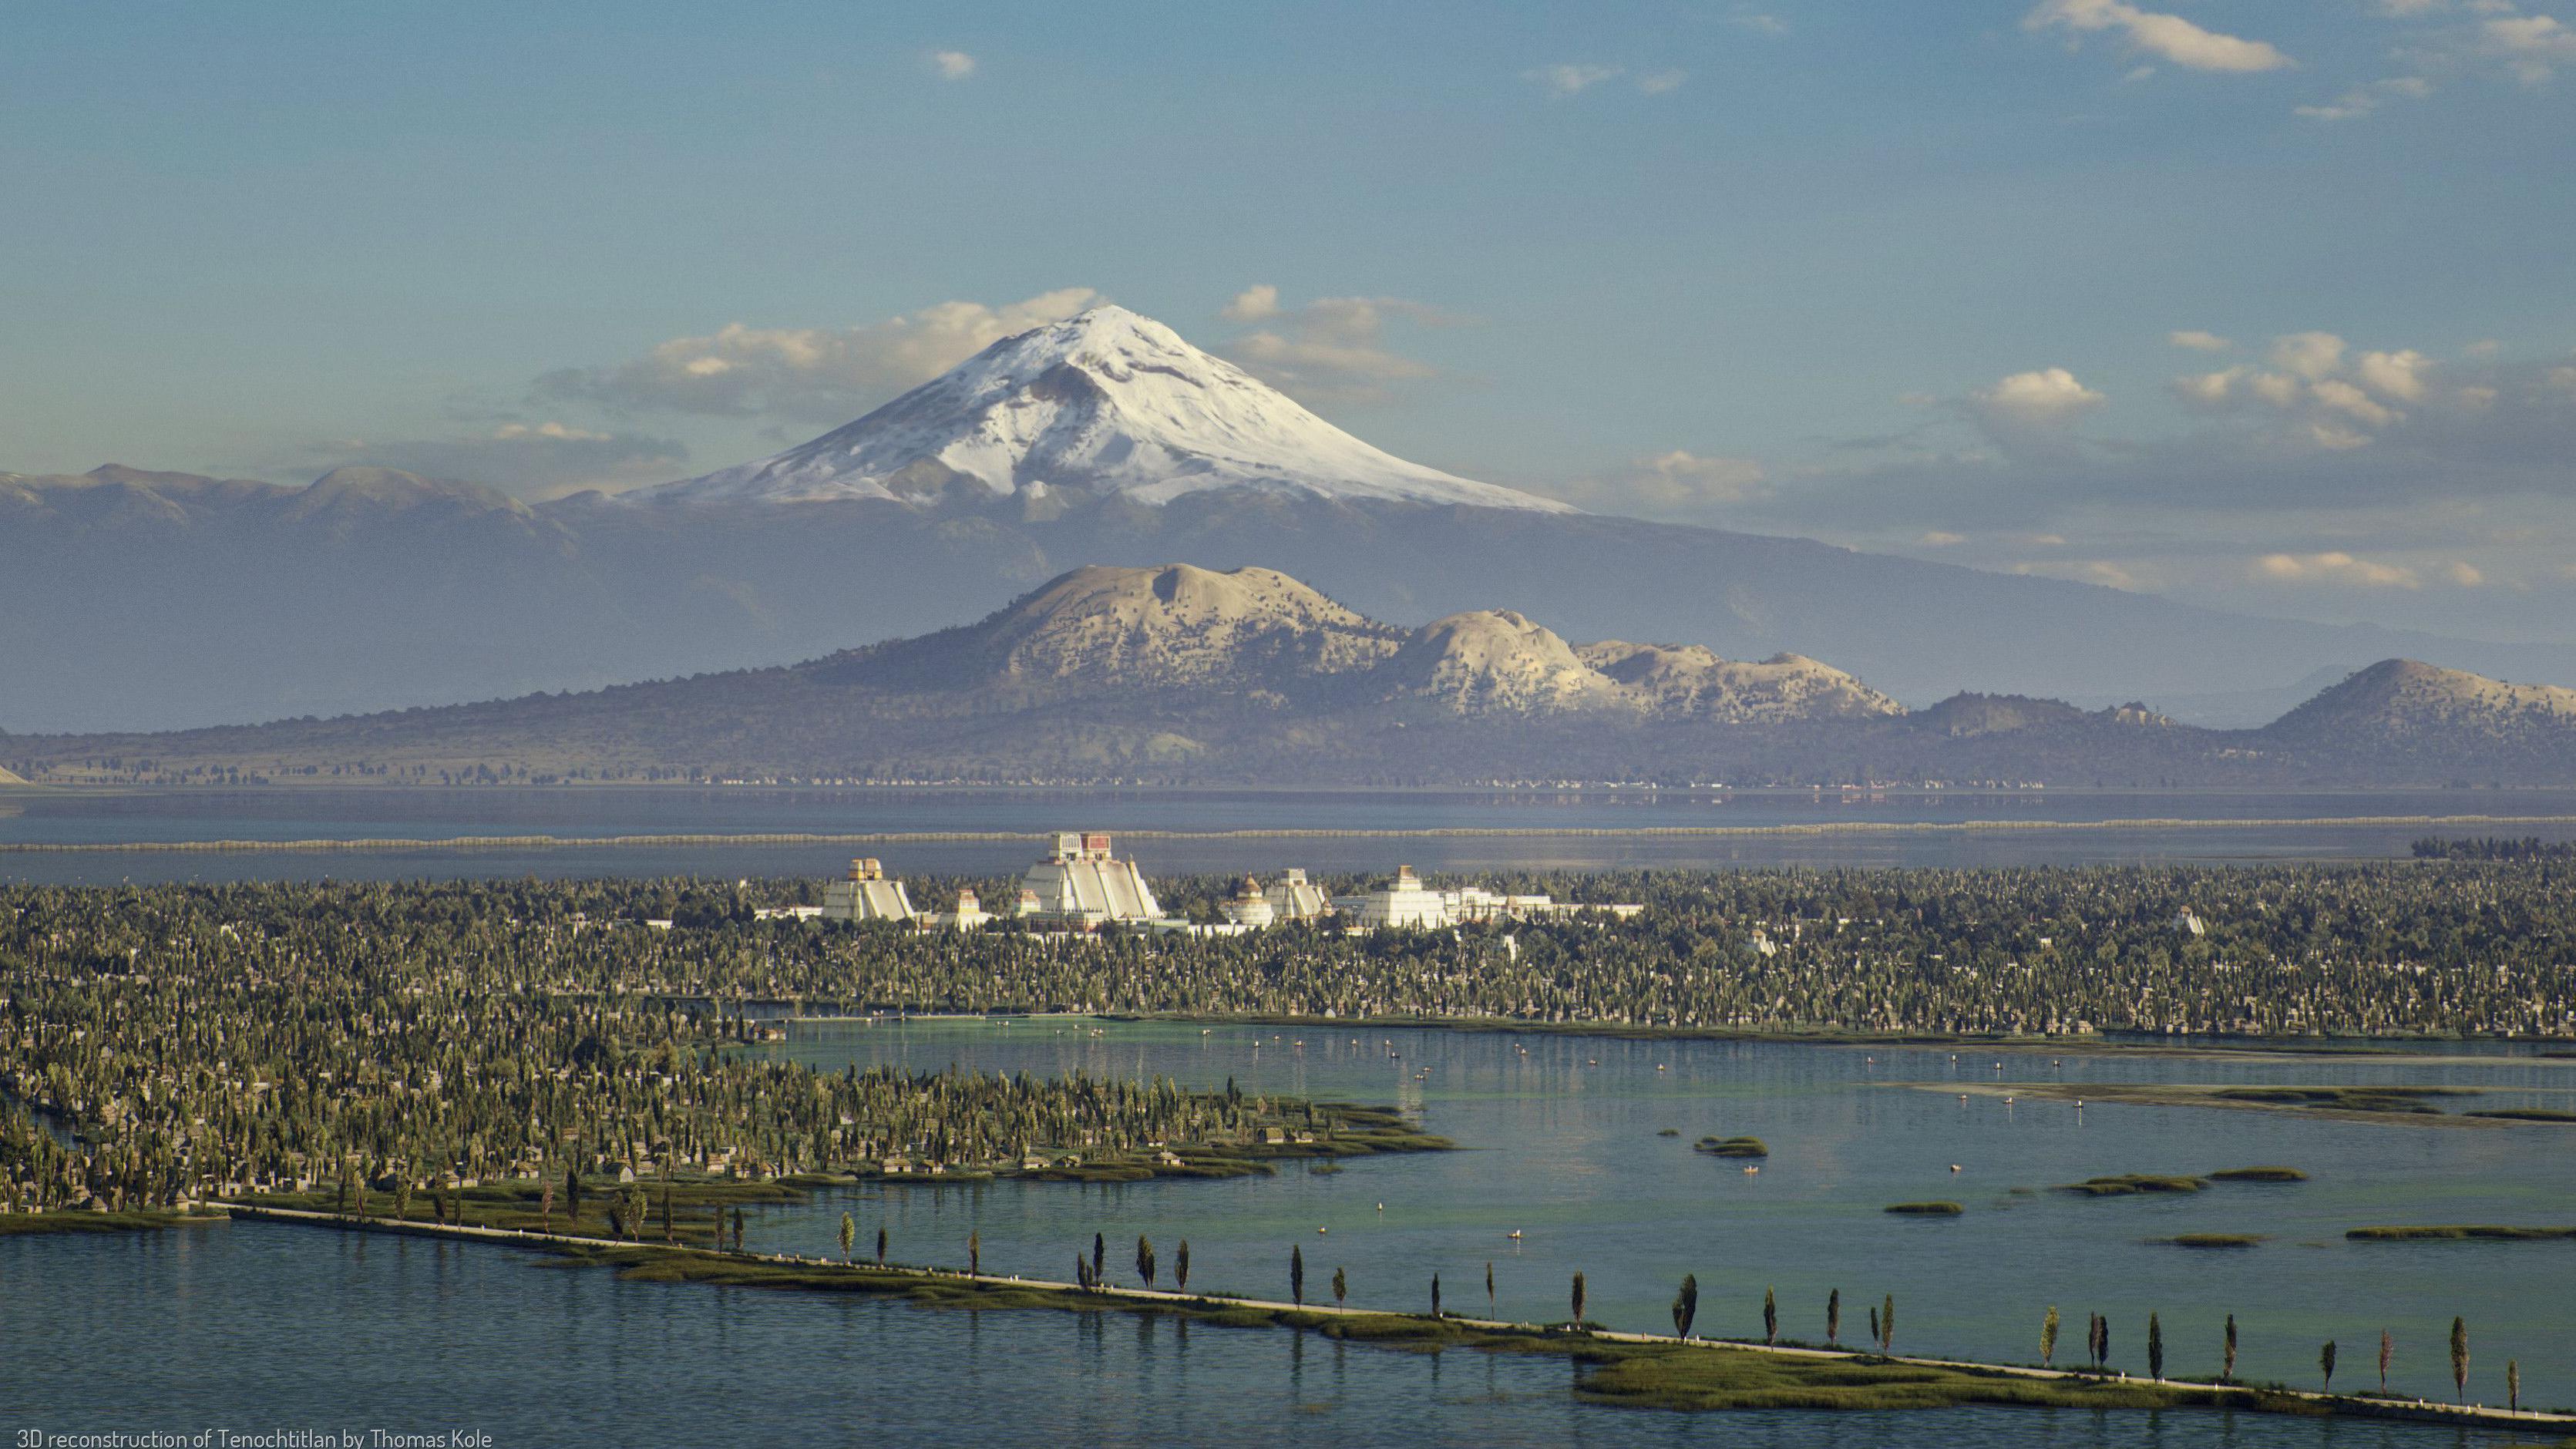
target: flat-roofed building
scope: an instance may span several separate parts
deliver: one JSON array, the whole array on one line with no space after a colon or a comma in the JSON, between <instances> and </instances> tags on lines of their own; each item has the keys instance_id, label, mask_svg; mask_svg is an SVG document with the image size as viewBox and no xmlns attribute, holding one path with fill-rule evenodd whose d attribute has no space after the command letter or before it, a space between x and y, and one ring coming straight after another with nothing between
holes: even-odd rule
<instances>
[{"instance_id":1,"label":"flat-roofed building","mask_svg":"<svg viewBox=\"0 0 2576 1449\"><path fill-rule=\"evenodd\" d=\"M1401 865L1393 878L1385 884L1361 894L1337 899L1334 903L1347 922L1360 929L1444 927L1453 923L1449 903L1441 893L1426 888L1409 865Z\"/></svg>"}]
</instances>

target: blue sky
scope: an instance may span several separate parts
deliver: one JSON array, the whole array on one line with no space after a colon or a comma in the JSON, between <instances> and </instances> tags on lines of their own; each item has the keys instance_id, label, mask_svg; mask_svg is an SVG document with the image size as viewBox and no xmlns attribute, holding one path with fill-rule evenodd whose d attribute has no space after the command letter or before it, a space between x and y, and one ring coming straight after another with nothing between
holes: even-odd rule
<instances>
[{"instance_id":1,"label":"blue sky","mask_svg":"<svg viewBox=\"0 0 2576 1449\"><path fill-rule=\"evenodd\" d=\"M2385 619L2506 638L2576 635L2576 0L1976 0L1904 5L1780 4L1135 6L13 5L0 71L0 470L78 471L106 461L300 481L340 461L385 461L538 494L683 477L771 451L866 409L1008 328L1096 296L1157 316L1391 451L1455 472L1634 512L2108 582L2276 613ZM710 357L740 386L696 388Z\"/></svg>"}]
</instances>

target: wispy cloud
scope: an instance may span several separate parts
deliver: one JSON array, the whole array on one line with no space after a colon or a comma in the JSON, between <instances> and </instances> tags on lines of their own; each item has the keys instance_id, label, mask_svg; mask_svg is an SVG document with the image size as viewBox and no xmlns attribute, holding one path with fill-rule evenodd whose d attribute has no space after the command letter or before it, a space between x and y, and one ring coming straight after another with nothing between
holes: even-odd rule
<instances>
[{"instance_id":1,"label":"wispy cloud","mask_svg":"<svg viewBox=\"0 0 2576 1449\"><path fill-rule=\"evenodd\" d=\"M848 328L763 328L733 323L712 334L671 339L622 364L557 371L538 380L535 392L545 399L587 401L614 411L744 416L766 413L803 421L846 421L866 407L927 380L1001 338L1071 315L1099 299L1094 289L1073 286L1000 306L953 300L879 322Z\"/></svg>"},{"instance_id":2,"label":"wispy cloud","mask_svg":"<svg viewBox=\"0 0 2576 1449\"><path fill-rule=\"evenodd\" d=\"M1572 97L1623 74L1623 68L1614 65L1568 63L1535 68L1523 73L1523 79L1538 85L1553 98Z\"/></svg>"},{"instance_id":3,"label":"wispy cloud","mask_svg":"<svg viewBox=\"0 0 2576 1449\"><path fill-rule=\"evenodd\" d=\"M2121 0L2044 0L2024 17L2023 28L2034 31L2056 29L2075 34L2117 31L2133 49L2188 69L2215 72L2262 72L2290 67L2295 62L2270 43L2211 31L2179 15L2144 10Z\"/></svg>"},{"instance_id":4,"label":"wispy cloud","mask_svg":"<svg viewBox=\"0 0 2576 1449\"><path fill-rule=\"evenodd\" d=\"M1304 402L1369 404L1385 401L1400 384L1438 375L1431 365L1388 348L1384 335L1390 318L1431 326L1451 325L1460 320L1423 303L1392 297L1324 297L1296 306L1283 305L1276 285L1258 283L1239 292L1219 314L1224 320L1253 328L1213 349L1264 380Z\"/></svg>"},{"instance_id":5,"label":"wispy cloud","mask_svg":"<svg viewBox=\"0 0 2576 1449\"><path fill-rule=\"evenodd\" d=\"M976 73L978 66L976 58L969 53L957 50L940 50L932 53L930 60L933 68L942 79L956 81L967 79Z\"/></svg>"}]
</instances>

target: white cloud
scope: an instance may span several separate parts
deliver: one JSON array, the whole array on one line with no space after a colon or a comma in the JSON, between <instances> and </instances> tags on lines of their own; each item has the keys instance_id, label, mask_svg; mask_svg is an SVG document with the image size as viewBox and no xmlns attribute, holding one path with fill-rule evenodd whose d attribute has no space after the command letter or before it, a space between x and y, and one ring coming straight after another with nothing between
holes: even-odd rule
<instances>
[{"instance_id":1,"label":"white cloud","mask_svg":"<svg viewBox=\"0 0 2576 1449\"><path fill-rule=\"evenodd\" d=\"M2247 369L2241 366L2208 373L2178 377L2170 384L2176 397L2188 406L2203 409L2216 409L2228 406L2234 400L2236 384L2247 374Z\"/></svg>"},{"instance_id":2,"label":"white cloud","mask_svg":"<svg viewBox=\"0 0 2576 1449\"><path fill-rule=\"evenodd\" d=\"M2321 407L2368 427L2381 428L2396 420L2400 415L2371 398L2358 386L2339 378L2330 378L2311 383L2309 392Z\"/></svg>"},{"instance_id":3,"label":"white cloud","mask_svg":"<svg viewBox=\"0 0 2576 1449\"><path fill-rule=\"evenodd\" d=\"M1231 322L1262 325L1215 348L1255 375L1305 402L1377 403L1389 397L1394 384L1432 377L1438 372L1430 364L1392 352L1384 343L1385 325L1392 316L1425 325L1446 325L1458 320L1424 304L1393 297L1326 297L1295 307L1284 306L1275 285L1258 283L1237 294L1218 315Z\"/></svg>"},{"instance_id":4,"label":"white cloud","mask_svg":"<svg viewBox=\"0 0 2576 1449\"><path fill-rule=\"evenodd\" d=\"M2355 119L2372 114L2388 99L2426 99L2432 94L2432 85L2421 77L2407 76L2386 79L2348 88L2329 103L2300 105L2294 108L2296 115L2325 122Z\"/></svg>"},{"instance_id":5,"label":"white cloud","mask_svg":"<svg viewBox=\"0 0 2576 1449\"><path fill-rule=\"evenodd\" d=\"M2548 384L2552 387L2576 398L2576 366L2562 366L2551 369L2547 376Z\"/></svg>"},{"instance_id":6,"label":"white cloud","mask_svg":"<svg viewBox=\"0 0 2576 1449\"><path fill-rule=\"evenodd\" d=\"M498 441L543 440L573 442L610 442L610 434L572 427L554 420L532 426L516 422L503 424L491 436Z\"/></svg>"},{"instance_id":7,"label":"white cloud","mask_svg":"<svg viewBox=\"0 0 2576 1449\"><path fill-rule=\"evenodd\" d=\"M2311 381L2331 375L2340 369L2346 344L2342 338L2332 333L2313 331L2276 337L2270 352L2270 359L2274 366Z\"/></svg>"},{"instance_id":8,"label":"white cloud","mask_svg":"<svg viewBox=\"0 0 2576 1449\"><path fill-rule=\"evenodd\" d=\"M1764 35L1775 37L1785 35L1791 30L1789 24L1773 14L1739 8L1729 19L1729 24Z\"/></svg>"},{"instance_id":9,"label":"white cloud","mask_svg":"<svg viewBox=\"0 0 2576 1449\"><path fill-rule=\"evenodd\" d=\"M2426 394L2425 374L2431 366L2430 359L2417 351L2406 349L2395 352L2367 352L2362 355L2357 368L2360 381L2381 395L2407 402L2420 402Z\"/></svg>"},{"instance_id":10,"label":"white cloud","mask_svg":"<svg viewBox=\"0 0 2576 1449\"><path fill-rule=\"evenodd\" d=\"M1280 316L1279 289L1273 284L1256 284L1237 294L1219 314L1225 320L1240 323L1255 323Z\"/></svg>"},{"instance_id":11,"label":"white cloud","mask_svg":"<svg viewBox=\"0 0 2576 1449\"><path fill-rule=\"evenodd\" d=\"M2456 587L2473 588L2482 586L2486 580L2483 572L2466 561L2455 560L2443 565L2442 572L2444 578Z\"/></svg>"},{"instance_id":12,"label":"white cloud","mask_svg":"<svg viewBox=\"0 0 2576 1449\"><path fill-rule=\"evenodd\" d=\"M1940 530L1932 530L1924 533L1917 540L1919 545L1927 547L1951 547L1967 542L1966 536L1955 532Z\"/></svg>"},{"instance_id":13,"label":"white cloud","mask_svg":"<svg viewBox=\"0 0 2576 1449\"><path fill-rule=\"evenodd\" d=\"M1537 68L1524 72L1523 78L1539 85L1554 97L1561 98L1574 96L1595 85L1613 79L1623 73L1621 67L1595 64L1560 64Z\"/></svg>"},{"instance_id":14,"label":"white cloud","mask_svg":"<svg viewBox=\"0 0 2576 1449\"><path fill-rule=\"evenodd\" d=\"M2339 550L2306 554L2270 553L2254 561L2250 573L2258 581L2291 584L2311 584L2341 587L2419 589L2422 583L2416 571L2408 567L2371 561Z\"/></svg>"},{"instance_id":15,"label":"white cloud","mask_svg":"<svg viewBox=\"0 0 2576 1449\"><path fill-rule=\"evenodd\" d=\"M927 381L997 340L1072 315L1099 299L1093 288L1064 288L1001 306L954 300L878 322L850 328L756 328L735 322L713 334L672 339L627 362L610 367L564 370L540 379L537 390L543 396L581 399L619 410L734 415L773 413L806 420L846 421L868 405Z\"/></svg>"},{"instance_id":16,"label":"white cloud","mask_svg":"<svg viewBox=\"0 0 2576 1449\"><path fill-rule=\"evenodd\" d=\"M2478 29L2485 52L2499 58L2526 84L2539 85L2551 79L2559 65L2576 64L2576 32L2545 14L2504 14L2482 20Z\"/></svg>"},{"instance_id":17,"label":"white cloud","mask_svg":"<svg viewBox=\"0 0 2576 1449\"><path fill-rule=\"evenodd\" d=\"M1969 394L1971 408L1983 419L2027 428L2054 426L2068 421L2105 401L2105 395L2084 386L2064 367L2053 367L2009 375L1992 385Z\"/></svg>"},{"instance_id":18,"label":"white cloud","mask_svg":"<svg viewBox=\"0 0 2576 1449\"><path fill-rule=\"evenodd\" d=\"M2209 352L2220 352L2230 350L2234 344L2228 339L2205 330L2187 329L2168 333L2168 342L2176 347Z\"/></svg>"},{"instance_id":19,"label":"white cloud","mask_svg":"<svg viewBox=\"0 0 2576 1449\"><path fill-rule=\"evenodd\" d=\"M1687 72L1677 69L1671 69L1639 76L1635 85L1641 93L1649 95L1662 95L1678 89L1687 81Z\"/></svg>"},{"instance_id":20,"label":"white cloud","mask_svg":"<svg viewBox=\"0 0 2576 1449\"><path fill-rule=\"evenodd\" d=\"M933 53L930 59L934 68L943 79L953 81L962 80L972 76L977 71L977 62L974 56L966 52L954 50L941 50Z\"/></svg>"},{"instance_id":21,"label":"white cloud","mask_svg":"<svg viewBox=\"0 0 2576 1449\"><path fill-rule=\"evenodd\" d=\"M2122 0L2044 0L2024 17L2024 29L2060 28L2074 33L2119 31L2132 47L2188 69L2239 73L2269 71L2293 65L2291 59L2269 43L2210 31L2181 16L2143 10Z\"/></svg>"},{"instance_id":22,"label":"white cloud","mask_svg":"<svg viewBox=\"0 0 2576 1449\"><path fill-rule=\"evenodd\" d=\"M1682 449L1638 458L1610 474L1582 479L1556 490L1560 497L1587 507L1642 516L1681 519L1703 519L1724 508L1769 498L1773 492L1762 463L1751 458L1697 455Z\"/></svg>"}]
</instances>

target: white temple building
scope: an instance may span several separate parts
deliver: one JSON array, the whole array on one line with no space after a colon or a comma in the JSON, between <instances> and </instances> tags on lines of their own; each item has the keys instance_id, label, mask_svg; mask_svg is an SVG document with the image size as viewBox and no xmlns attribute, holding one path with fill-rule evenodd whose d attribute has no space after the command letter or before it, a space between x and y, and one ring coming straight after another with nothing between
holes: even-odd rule
<instances>
[{"instance_id":1,"label":"white temple building","mask_svg":"<svg viewBox=\"0 0 2576 1449\"><path fill-rule=\"evenodd\" d=\"M1447 897L1425 887L1410 865L1400 865L1395 876L1382 886L1360 894L1336 899L1334 904L1348 925L1360 929L1445 927L1454 920Z\"/></svg>"},{"instance_id":2,"label":"white temple building","mask_svg":"<svg viewBox=\"0 0 2576 1449\"><path fill-rule=\"evenodd\" d=\"M1153 923L1164 915L1140 869L1131 861L1118 860L1112 853L1110 836L1104 832L1058 832L1051 853L1029 869L1022 882L1016 913L1033 923L1086 930L1113 923Z\"/></svg>"},{"instance_id":3,"label":"white temple building","mask_svg":"<svg viewBox=\"0 0 2576 1449\"><path fill-rule=\"evenodd\" d=\"M1318 920L1333 913L1333 903L1320 886L1310 883L1303 868L1290 868L1264 892L1275 923Z\"/></svg>"},{"instance_id":4,"label":"white temple building","mask_svg":"<svg viewBox=\"0 0 2576 1449\"><path fill-rule=\"evenodd\" d=\"M914 921L917 915L900 880L886 879L877 858L853 859L846 878L826 884L821 916L826 921Z\"/></svg>"}]
</instances>

